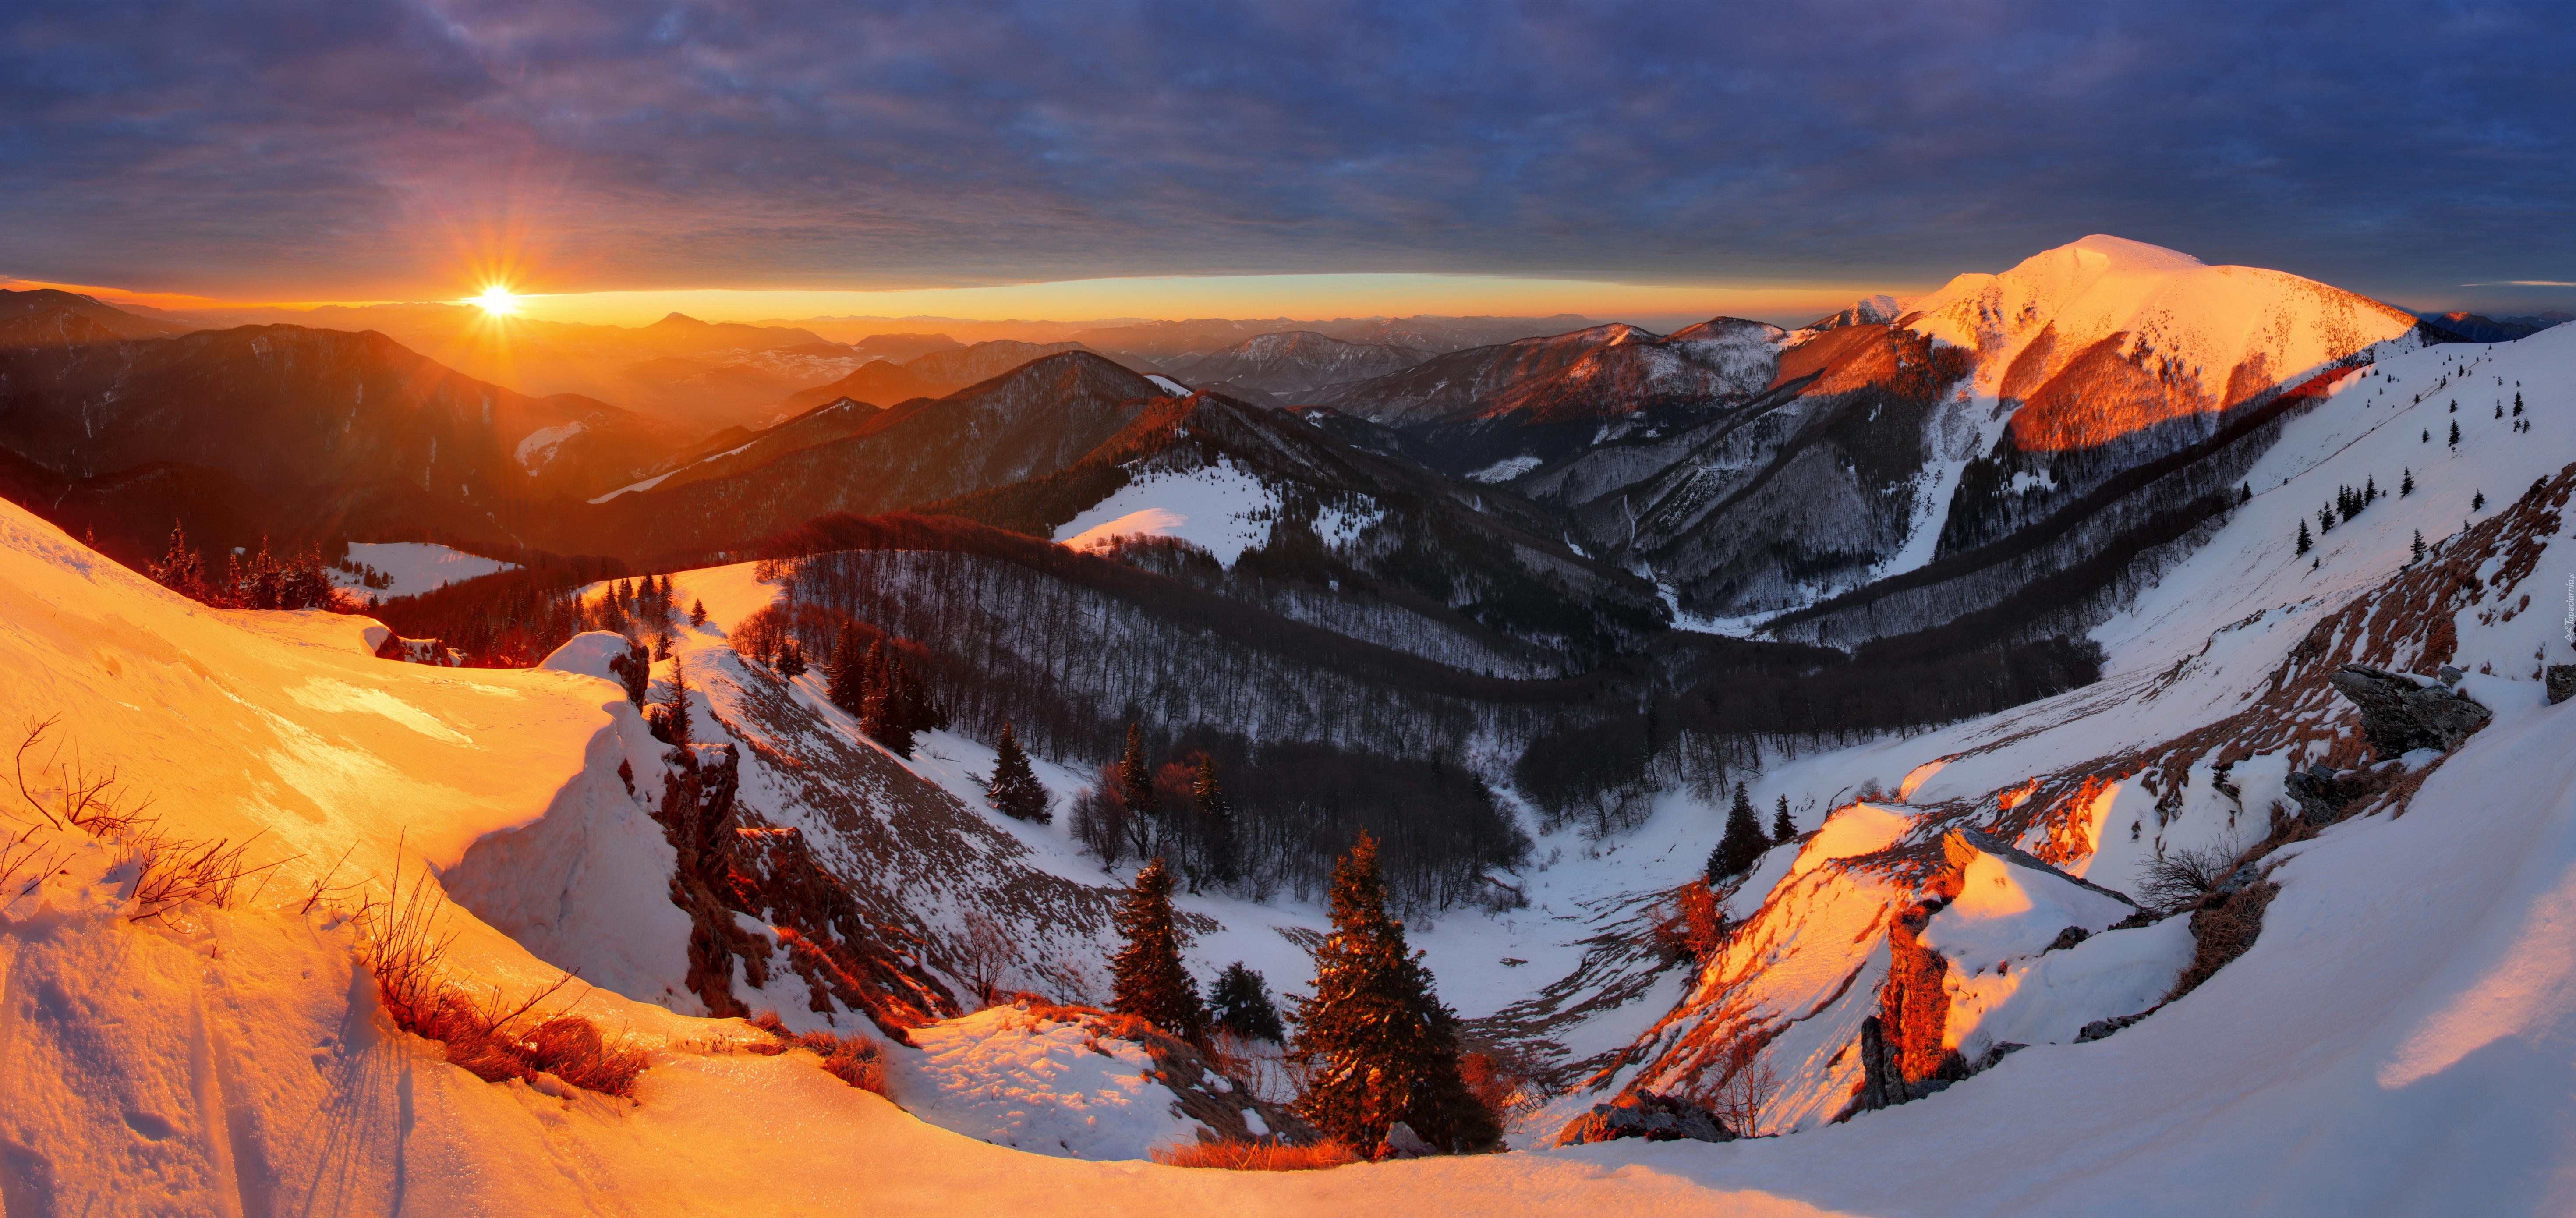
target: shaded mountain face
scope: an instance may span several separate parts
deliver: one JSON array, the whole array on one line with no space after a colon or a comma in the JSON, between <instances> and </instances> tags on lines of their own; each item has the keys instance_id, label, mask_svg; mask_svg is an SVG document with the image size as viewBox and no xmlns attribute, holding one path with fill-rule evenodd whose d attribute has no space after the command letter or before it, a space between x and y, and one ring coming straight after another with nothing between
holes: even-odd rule
<instances>
[{"instance_id":1,"label":"shaded mountain face","mask_svg":"<svg viewBox=\"0 0 2576 1218\"><path fill-rule=\"evenodd\" d=\"M2540 317L2494 319L2478 314L2461 311L2443 313L2418 314L2424 321L2465 341L2481 343L2511 342L2549 327L2565 317L2553 319Z\"/></svg>"},{"instance_id":2,"label":"shaded mountain face","mask_svg":"<svg viewBox=\"0 0 2576 1218\"><path fill-rule=\"evenodd\" d=\"M292 537L435 524L505 535L531 505L558 496L592 494L627 481L669 449L677 436L615 407L569 394L537 399L442 368L381 335L266 325L153 339L0 349L0 374L11 388L0 402L0 432L18 455L84 486L104 477L138 497L130 469L165 467L151 482L170 489L165 512L138 502L128 514L184 515L186 506L250 487L248 499L278 505L264 527Z\"/></svg>"},{"instance_id":3,"label":"shaded mountain face","mask_svg":"<svg viewBox=\"0 0 2576 1218\"><path fill-rule=\"evenodd\" d=\"M956 497L1052 473L1084 457L1165 393L1152 382L1090 352L1061 352L1018 366L999 376L937 398L915 398L879 412L856 399L841 408L826 404L765 433L746 450L673 475L673 482L632 489L586 511L566 510L547 526L561 549L618 553L713 552L794 527L816 516L837 512L876 513Z\"/></svg>"},{"instance_id":4,"label":"shaded mountain face","mask_svg":"<svg viewBox=\"0 0 2576 1218\"><path fill-rule=\"evenodd\" d=\"M844 397L880 406L889 406L915 398L944 396L1046 355L1085 348L1074 342L1039 344L1004 339L974 344L939 348L899 363L881 360L863 365L839 379L788 395L777 403L780 410L792 415Z\"/></svg>"},{"instance_id":5,"label":"shaded mountain face","mask_svg":"<svg viewBox=\"0 0 2576 1218\"><path fill-rule=\"evenodd\" d=\"M1718 318L1665 339L1633 326L1615 324L1441 355L1387 376L1334 387L1321 396L1343 413L1413 433L1430 445L1440 469L1497 483L1625 434L1633 423L1657 431L1670 427L1674 410L1686 414L1745 399L1769 382L1782 332L1762 323Z\"/></svg>"},{"instance_id":6,"label":"shaded mountain face","mask_svg":"<svg viewBox=\"0 0 2576 1218\"><path fill-rule=\"evenodd\" d=\"M1364 380L1413 366L1430 356L1430 352L1403 346L1348 343L1309 330L1259 335L1236 345L1189 360L1165 362L1172 374L1194 383L1225 382L1280 396L1298 397L1339 382Z\"/></svg>"},{"instance_id":7,"label":"shaded mountain face","mask_svg":"<svg viewBox=\"0 0 2576 1218\"><path fill-rule=\"evenodd\" d=\"M1407 318L1384 318L1323 330L1331 337L1358 344L1399 346L1440 353L1513 342L1524 338L1560 334L1591 328L1597 323L1578 314L1561 314L1548 317L1443 317L1423 315Z\"/></svg>"},{"instance_id":8,"label":"shaded mountain face","mask_svg":"<svg viewBox=\"0 0 2576 1218\"><path fill-rule=\"evenodd\" d=\"M178 322L140 316L105 304L89 296L53 289L38 289L0 292L0 345L31 345L47 334L59 336L56 341L99 341L93 336L102 334L120 338L172 337L195 328Z\"/></svg>"}]
</instances>

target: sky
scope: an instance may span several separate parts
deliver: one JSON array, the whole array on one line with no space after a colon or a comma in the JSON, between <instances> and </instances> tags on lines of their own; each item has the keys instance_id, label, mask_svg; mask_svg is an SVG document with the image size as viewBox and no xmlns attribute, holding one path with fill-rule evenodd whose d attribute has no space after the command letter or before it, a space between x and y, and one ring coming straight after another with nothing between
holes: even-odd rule
<instances>
[{"instance_id":1,"label":"sky","mask_svg":"<svg viewBox=\"0 0 2576 1218\"><path fill-rule=\"evenodd\" d=\"M160 304L458 299L505 282L560 320L649 320L666 300L713 318L859 314L973 317L1298 316L1445 313L1811 317L1873 290L1908 295L2099 231L2165 245L2213 262L2273 266L2409 306L2510 314L2576 303L2576 5L2221 3L1232 3L849 4L413 2L161 4L19 0L0 15L0 278L97 288Z\"/></svg>"}]
</instances>

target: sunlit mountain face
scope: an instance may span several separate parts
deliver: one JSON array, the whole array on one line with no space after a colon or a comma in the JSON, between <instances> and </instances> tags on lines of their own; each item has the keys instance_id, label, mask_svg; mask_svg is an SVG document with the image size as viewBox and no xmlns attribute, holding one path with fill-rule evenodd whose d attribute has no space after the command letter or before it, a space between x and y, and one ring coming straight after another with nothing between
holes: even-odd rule
<instances>
[{"instance_id":1,"label":"sunlit mountain face","mask_svg":"<svg viewBox=\"0 0 2576 1218\"><path fill-rule=\"evenodd\" d=\"M2532 7L2398 13L2261 4L2149 22L2112 10L1287 5L774 9L457 4L302 11L0 9L0 673L14 758L0 830L0 1214L1092 1212L2562 1214L2572 949L2553 912L2576 876L2563 704L2576 695L2564 546L2576 483L2576 274L2563 247L2570 18Z\"/></svg>"}]
</instances>

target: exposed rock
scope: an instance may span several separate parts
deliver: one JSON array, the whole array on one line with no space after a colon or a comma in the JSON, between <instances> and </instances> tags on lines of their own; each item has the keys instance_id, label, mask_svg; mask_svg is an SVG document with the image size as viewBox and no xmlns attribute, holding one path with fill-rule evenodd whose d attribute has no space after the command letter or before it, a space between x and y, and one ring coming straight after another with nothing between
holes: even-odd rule
<instances>
[{"instance_id":1,"label":"exposed rock","mask_svg":"<svg viewBox=\"0 0 2576 1218\"><path fill-rule=\"evenodd\" d=\"M1390 1128L1385 1136L1379 1158L1409 1159L1430 1156L1439 1153L1437 1149L1413 1131L1408 1124L1398 1120Z\"/></svg>"},{"instance_id":2,"label":"exposed rock","mask_svg":"<svg viewBox=\"0 0 2576 1218\"><path fill-rule=\"evenodd\" d=\"M2090 937L2090 932L2079 926L2069 926L2064 928L2042 953L2075 947Z\"/></svg>"},{"instance_id":3,"label":"exposed rock","mask_svg":"<svg viewBox=\"0 0 2576 1218\"><path fill-rule=\"evenodd\" d=\"M2146 1018L2160 1008L2150 1009L2129 1015L2093 1021L2080 1029L2076 1038L2076 1043L2084 1043L2103 1039Z\"/></svg>"},{"instance_id":4,"label":"exposed rock","mask_svg":"<svg viewBox=\"0 0 2576 1218\"><path fill-rule=\"evenodd\" d=\"M2576 665L2549 665L2545 671L2547 702L2553 706L2576 696Z\"/></svg>"},{"instance_id":5,"label":"exposed rock","mask_svg":"<svg viewBox=\"0 0 2576 1218\"><path fill-rule=\"evenodd\" d=\"M1728 1142L1739 1136L1726 1128L1713 1112L1676 1097L1639 1092L1623 1095L1611 1103L1594 1105L1590 1112L1570 1122L1558 1137L1558 1144L1568 1146L1634 1137L1652 1141L1695 1140L1707 1142ZM1390 1130L1389 1145L1394 1145L1394 1135Z\"/></svg>"},{"instance_id":6,"label":"exposed rock","mask_svg":"<svg viewBox=\"0 0 2576 1218\"><path fill-rule=\"evenodd\" d=\"M2338 812L2350 799L2337 780L2339 772L2322 764L2313 764L2305 771L2291 770L2285 782L2285 792L2300 806L2302 818L2309 824L2322 826L2333 822Z\"/></svg>"},{"instance_id":7,"label":"exposed rock","mask_svg":"<svg viewBox=\"0 0 2576 1218\"><path fill-rule=\"evenodd\" d=\"M2414 749L2429 748L2450 751L2492 719L2492 712L2453 689L2425 684L2415 677L2352 663L2332 675L2328 681L2359 708L2364 733L2379 757L2393 760Z\"/></svg>"}]
</instances>

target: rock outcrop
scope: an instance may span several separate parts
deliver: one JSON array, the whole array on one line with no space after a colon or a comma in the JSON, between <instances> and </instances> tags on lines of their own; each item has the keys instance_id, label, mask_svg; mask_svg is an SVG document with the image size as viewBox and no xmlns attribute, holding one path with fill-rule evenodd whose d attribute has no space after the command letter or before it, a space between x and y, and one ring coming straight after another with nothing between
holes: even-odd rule
<instances>
[{"instance_id":1,"label":"rock outcrop","mask_svg":"<svg viewBox=\"0 0 2576 1218\"><path fill-rule=\"evenodd\" d=\"M2428 685L2416 677L2351 663L2329 677L2330 683L2357 706L2366 738L2381 759L2394 759L2414 750L2428 748L2449 752L2492 719L2492 712L2459 691L2440 685Z\"/></svg>"},{"instance_id":2,"label":"rock outcrop","mask_svg":"<svg viewBox=\"0 0 2576 1218\"><path fill-rule=\"evenodd\" d=\"M2546 668L2545 677L2548 704L2555 705L2576 696L2576 665L2551 665Z\"/></svg>"},{"instance_id":3,"label":"rock outcrop","mask_svg":"<svg viewBox=\"0 0 2576 1218\"><path fill-rule=\"evenodd\" d=\"M1707 1142L1733 1141L1738 1135L1726 1128L1714 1113L1679 1098L1634 1091L1610 1103L1594 1105L1589 1113L1575 1119L1559 1134L1558 1144L1567 1146L1629 1138L1640 1138L1651 1141L1697 1140Z\"/></svg>"}]
</instances>

